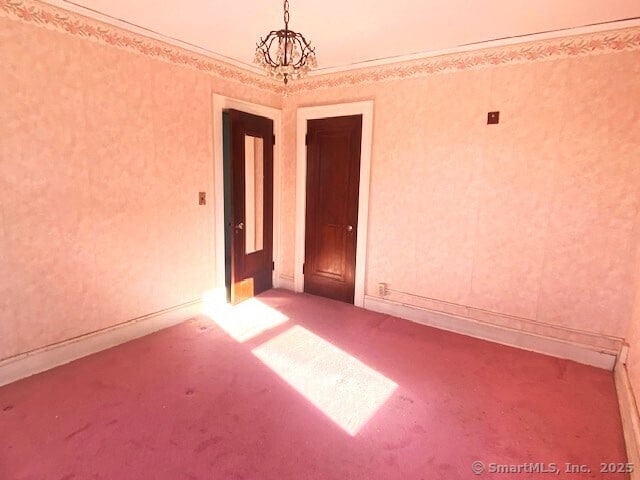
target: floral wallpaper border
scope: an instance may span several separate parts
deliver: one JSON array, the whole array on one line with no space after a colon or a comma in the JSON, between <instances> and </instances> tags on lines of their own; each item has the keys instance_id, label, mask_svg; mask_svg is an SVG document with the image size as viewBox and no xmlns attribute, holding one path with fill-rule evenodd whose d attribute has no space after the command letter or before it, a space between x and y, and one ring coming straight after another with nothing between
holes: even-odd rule
<instances>
[{"instance_id":1,"label":"floral wallpaper border","mask_svg":"<svg viewBox=\"0 0 640 480\"><path fill-rule=\"evenodd\" d=\"M536 61L640 50L640 26L624 29L537 41L459 53L441 55L417 60L359 69L350 71L309 77L292 85L288 92L293 92L362 84L419 77L434 74L502 65L523 63Z\"/></svg>"},{"instance_id":2,"label":"floral wallpaper border","mask_svg":"<svg viewBox=\"0 0 640 480\"><path fill-rule=\"evenodd\" d=\"M75 36L81 37L171 63L188 67L228 80L232 80L272 92L281 93L280 85L267 77L225 63L158 40L143 36L112 25L33 0L0 0L0 15L24 22L38 25Z\"/></svg>"},{"instance_id":3,"label":"floral wallpaper border","mask_svg":"<svg viewBox=\"0 0 640 480\"><path fill-rule=\"evenodd\" d=\"M448 54L416 60L323 75L312 76L285 87L266 77L184 49L153 39L34 0L0 0L0 14L17 20L42 26L176 64L192 68L225 79L284 95L311 90L420 77L428 75L494 66L553 59L640 50L640 27L631 28L496 47L460 53Z\"/></svg>"}]
</instances>

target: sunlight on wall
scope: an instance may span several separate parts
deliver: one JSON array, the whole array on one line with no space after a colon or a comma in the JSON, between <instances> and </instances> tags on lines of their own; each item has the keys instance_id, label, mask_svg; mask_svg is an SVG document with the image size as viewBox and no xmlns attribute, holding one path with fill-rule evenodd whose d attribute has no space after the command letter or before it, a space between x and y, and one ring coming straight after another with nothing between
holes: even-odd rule
<instances>
[{"instance_id":1,"label":"sunlight on wall","mask_svg":"<svg viewBox=\"0 0 640 480\"><path fill-rule=\"evenodd\" d=\"M217 299L214 294L210 295L203 296L203 314L207 316L235 340L241 343L251 339L270 329L285 323L289 318L283 314L254 298L245 301L235 306L230 305Z\"/></svg>"},{"instance_id":2,"label":"sunlight on wall","mask_svg":"<svg viewBox=\"0 0 640 480\"><path fill-rule=\"evenodd\" d=\"M252 350L253 354L263 362L350 435L354 436L387 400L396 389L398 385L342 350L300 326L297 325Z\"/></svg>"}]
</instances>

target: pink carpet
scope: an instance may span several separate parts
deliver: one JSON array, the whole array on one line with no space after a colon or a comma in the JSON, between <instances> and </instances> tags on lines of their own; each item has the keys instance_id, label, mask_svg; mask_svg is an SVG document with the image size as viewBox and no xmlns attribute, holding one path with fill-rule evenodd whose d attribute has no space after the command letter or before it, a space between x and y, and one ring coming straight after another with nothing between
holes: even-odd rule
<instances>
[{"instance_id":1,"label":"pink carpet","mask_svg":"<svg viewBox=\"0 0 640 480\"><path fill-rule=\"evenodd\" d=\"M205 316L0 388L0 480L168 479L401 479L628 478L625 474L600 475L600 462L626 462L613 378L610 372L441 331L325 299L274 290L261 295L248 314L261 317L255 326L253 319L212 321ZM564 470L566 462L589 466L590 474L473 474L472 462L481 460L485 466L554 463Z\"/></svg>"}]
</instances>

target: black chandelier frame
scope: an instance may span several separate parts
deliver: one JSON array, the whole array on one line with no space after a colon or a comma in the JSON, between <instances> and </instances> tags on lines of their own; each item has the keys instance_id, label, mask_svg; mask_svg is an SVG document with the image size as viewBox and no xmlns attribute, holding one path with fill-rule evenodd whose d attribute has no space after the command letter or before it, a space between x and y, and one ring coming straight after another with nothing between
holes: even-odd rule
<instances>
[{"instance_id":1,"label":"black chandelier frame","mask_svg":"<svg viewBox=\"0 0 640 480\"><path fill-rule=\"evenodd\" d=\"M264 66L272 76L282 76L284 83L288 83L289 77L298 78L306 74L310 68L316 66L315 55L315 50L302 34L289 29L289 0L284 0L284 29L270 31L266 37L259 39L256 50L256 61ZM278 53L281 53L281 58L278 58Z\"/></svg>"}]
</instances>

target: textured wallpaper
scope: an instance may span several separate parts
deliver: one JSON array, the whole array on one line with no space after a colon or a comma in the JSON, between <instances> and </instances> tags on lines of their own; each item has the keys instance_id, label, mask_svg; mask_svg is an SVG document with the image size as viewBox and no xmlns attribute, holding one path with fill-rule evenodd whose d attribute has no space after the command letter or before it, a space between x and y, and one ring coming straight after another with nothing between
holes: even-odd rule
<instances>
[{"instance_id":1,"label":"textured wallpaper","mask_svg":"<svg viewBox=\"0 0 640 480\"><path fill-rule=\"evenodd\" d=\"M212 92L276 106L282 102L278 95L156 59L0 17L0 112L2 128L0 143L0 359L12 356L194 300L213 286L213 185ZM198 191L208 192L208 206L198 206Z\"/></svg>"},{"instance_id":2,"label":"textured wallpaper","mask_svg":"<svg viewBox=\"0 0 640 480\"><path fill-rule=\"evenodd\" d=\"M4 3L0 23L0 112L3 129L0 146L0 359L12 356L199 298L214 283L211 92L283 108L282 209L279 235L283 276L293 277L295 221L295 123L297 106L375 99L366 293L373 296L378 281L390 285L390 299L610 349L604 334L614 339L626 336L632 309L639 228L640 140L640 30L626 30L451 56L313 78L294 86L283 99L280 88L260 77L81 18L59 14L52 6L31 2ZM486 126L486 113L500 110L501 124ZM197 191L208 191L209 206L197 206Z\"/></svg>"},{"instance_id":3,"label":"textured wallpaper","mask_svg":"<svg viewBox=\"0 0 640 480\"><path fill-rule=\"evenodd\" d=\"M385 281L391 290L390 299L465 315L472 311L480 319L520 328L521 318L538 334L551 325L564 338L586 342L592 333L624 338L631 313L640 198L640 51L622 52L506 65L435 74L419 78L373 82L303 92L285 99L285 112L304 106L371 99L375 100L366 294L376 295L375 284ZM294 245L295 184L285 178L283 198L283 245ZM295 116L285 113L285 176L295 175ZM288 248L282 273L293 275L293 250ZM500 110L500 125L486 125L487 111Z\"/></svg>"}]
</instances>

